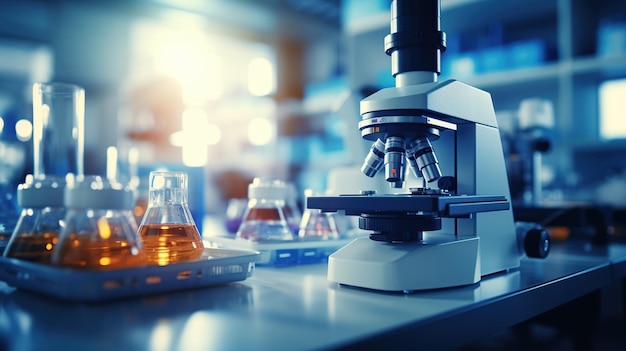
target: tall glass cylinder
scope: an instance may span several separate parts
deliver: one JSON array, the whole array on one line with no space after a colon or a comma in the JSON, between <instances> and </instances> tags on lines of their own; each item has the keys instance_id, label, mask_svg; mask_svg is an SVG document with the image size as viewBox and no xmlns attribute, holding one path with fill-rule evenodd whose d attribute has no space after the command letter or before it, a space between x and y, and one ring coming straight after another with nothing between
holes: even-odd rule
<instances>
[{"instance_id":1,"label":"tall glass cylinder","mask_svg":"<svg viewBox=\"0 0 626 351\"><path fill-rule=\"evenodd\" d=\"M78 86L64 83L34 83L33 88L33 137L34 165L33 174L36 179L44 175L49 176L65 177L68 172L77 175L82 175L84 171L84 131L85 97L84 89Z\"/></svg>"}]
</instances>

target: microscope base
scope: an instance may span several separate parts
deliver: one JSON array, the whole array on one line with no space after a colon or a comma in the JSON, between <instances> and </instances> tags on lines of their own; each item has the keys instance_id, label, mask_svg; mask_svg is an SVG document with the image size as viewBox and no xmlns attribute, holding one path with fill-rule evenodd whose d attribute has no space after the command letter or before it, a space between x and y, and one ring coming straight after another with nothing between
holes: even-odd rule
<instances>
[{"instance_id":1,"label":"microscope base","mask_svg":"<svg viewBox=\"0 0 626 351\"><path fill-rule=\"evenodd\" d=\"M435 289L473 284L480 280L479 237L457 238L450 240L451 235L445 235L448 239L430 239L413 243L389 243L377 242L367 238L358 238L331 255L328 264L328 280L341 284L384 291L400 291L409 292L415 290Z\"/></svg>"}]
</instances>

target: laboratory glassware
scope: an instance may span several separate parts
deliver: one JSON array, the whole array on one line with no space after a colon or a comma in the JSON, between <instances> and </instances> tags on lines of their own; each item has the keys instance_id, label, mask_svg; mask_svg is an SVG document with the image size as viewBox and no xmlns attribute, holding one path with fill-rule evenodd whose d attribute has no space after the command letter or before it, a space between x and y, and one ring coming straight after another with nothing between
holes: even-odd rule
<instances>
[{"instance_id":1,"label":"laboratory glassware","mask_svg":"<svg viewBox=\"0 0 626 351\"><path fill-rule=\"evenodd\" d=\"M232 198L228 200L225 215L224 224L226 229L229 234L236 234L237 231L242 222L245 213L247 208L248 200L247 198Z\"/></svg>"},{"instance_id":2,"label":"laboratory glassware","mask_svg":"<svg viewBox=\"0 0 626 351\"><path fill-rule=\"evenodd\" d=\"M313 208L306 208L306 206L299 226L298 237L305 240L318 240L339 239L339 234L337 224L335 218L336 213L332 212L324 212L319 209ZM305 202L308 197L322 194L309 189L305 190Z\"/></svg>"},{"instance_id":3,"label":"laboratory glassware","mask_svg":"<svg viewBox=\"0 0 626 351\"><path fill-rule=\"evenodd\" d=\"M33 173L36 179L41 175L63 177L68 173L82 175L84 171L84 130L85 96L84 89L76 85L52 82L54 83L34 83L33 88L33 141L34 163Z\"/></svg>"},{"instance_id":4,"label":"laboratory glassware","mask_svg":"<svg viewBox=\"0 0 626 351\"><path fill-rule=\"evenodd\" d=\"M3 252L8 244L13 231L20 216L14 202L13 195L14 187L9 183L0 182L0 252Z\"/></svg>"},{"instance_id":5,"label":"laboratory glassware","mask_svg":"<svg viewBox=\"0 0 626 351\"><path fill-rule=\"evenodd\" d=\"M285 182L286 193L285 198L285 216L289 227L296 236L299 230L300 223L302 218L302 212L298 205L298 194L296 188L294 184L290 182Z\"/></svg>"},{"instance_id":6,"label":"laboratory glassware","mask_svg":"<svg viewBox=\"0 0 626 351\"><path fill-rule=\"evenodd\" d=\"M149 199L146 211L139 227L139 234L144 245L148 262L161 266L180 262L197 260L201 257L204 250L202 239L190 211L187 199L188 180L186 172L162 171L151 171L149 178Z\"/></svg>"},{"instance_id":7,"label":"laboratory glassware","mask_svg":"<svg viewBox=\"0 0 626 351\"><path fill-rule=\"evenodd\" d=\"M25 183L18 186L17 206L23 209L9 241L14 240L8 256L41 262L49 262L52 249L57 239L65 213L63 202L66 173L72 173L78 175L83 175L84 131L84 116L85 96L84 89L80 86L63 83L53 82L51 83L35 83L32 88L33 110L33 174L26 177Z\"/></svg>"},{"instance_id":8,"label":"laboratory glassware","mask_svg":"<svg viewBox=\"0 0 626 351\"><path fill-rule=\"evenodd\" d=\"M67 210L65 224L59 236L58 243L53 252L52 263L61 266L86 269L107 270L135 267L146 265L145 255L142 243L137 232L138 228L132 210L134 203L134 196L133 191L114 181L104 179L99 176L74 176L69 174L67 178L67 184L64 194L64 205Z\"/></svg>"},{"instance_id":9,"label":"laboratory glassware","mask_svg":"<svg viewBox=\"0 0 626 351\"><path fill-rule=\"evenodd\" d=\"M42 177L35 179L33 175L27 175L24 183L19 185L17 191L18 203L22 209L19 219L4 253L4 257L10 257L38 263L50 264L53 250L57 243L59 234L63 226L66 212L63 202L63 194L66 180L55 177L48 178Z\"/></svg>"},{"instance_id":10,"label":"laboratory glassware","mask_svg":"<svg viewBox=\"0 0 626 351\"><path fill-rule=\"evenodd\" d=\"M255 178L248 188L248 206L242 222L236 235L239 238L246 239L251 241L274 240L293 240L294 236L293 232L289 227L285 211L285 200L288 194L287 189L284 182L280 180Z\"/></svg>"}]
</instances>

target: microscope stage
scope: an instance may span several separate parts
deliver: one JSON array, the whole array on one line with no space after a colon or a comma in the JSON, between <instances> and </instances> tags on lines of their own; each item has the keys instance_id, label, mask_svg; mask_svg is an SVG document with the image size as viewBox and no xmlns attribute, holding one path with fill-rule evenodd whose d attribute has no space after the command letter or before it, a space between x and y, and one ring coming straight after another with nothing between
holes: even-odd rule
<instances>
[{"instance_id":1,"label":"microscope stage","mask_svg":"<svg viewBox=\"0 0 626 351\"><path fill-rule=\"evenodd\" d=\"M327 212L332 212L344 210L347 215L359 215L363 213L395 212L414 213L420 212L436 214L445 217L466 217L474 213L505 210L510 209L510 204L504 196L466 195L429 195L395 194L375 195L354 195L322 196L308 197L307 202L307 207L320 209Z\"/></svg>"}]
</instances>

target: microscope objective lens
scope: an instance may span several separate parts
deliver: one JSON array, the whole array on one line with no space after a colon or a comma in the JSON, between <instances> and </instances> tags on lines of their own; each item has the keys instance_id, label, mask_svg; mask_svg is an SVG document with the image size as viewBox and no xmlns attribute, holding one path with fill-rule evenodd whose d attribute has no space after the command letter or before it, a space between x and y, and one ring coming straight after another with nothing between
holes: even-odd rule
<instances>
[{"instance_id":1,"label":"microscope objective lens","mask_svg":"<svg viewBox=\"0 0 626 351\"><path fill-rule=\"evenodd\" d=\"M404 140L399 137L388 137L385 146L385 155L384 159L385 167L385 174L387 182L391 183L391 186L396 188L401 187L404 180L405 166L405 149Z\"/></svg>"},{"instance_id":2,"label":"microscope objective lens","mask_svg":"<svg viewBox=\"0 0 626 351\"><path fill-rule=\"evenodd\" d=\"M385 144L379 139L374 143L373 143L367 155L361 168L361 170L366 176L370 177L374 177L376 174L382 167L384 163L385 151Z\"/></svg>"},{"instance_id":3,"label":"microscope objective lens","mask_svg":"<svg viewBox=\"0 0 626 351\"><path fill-rule=\"evenodd\" d=\"M408 152L413 155L412 157L415 161L420 172L428 183L440 179L442 174L438 164L438 161L430 141L426 138L414 140L411 144Z\"/></svg>"}]
</instances>

